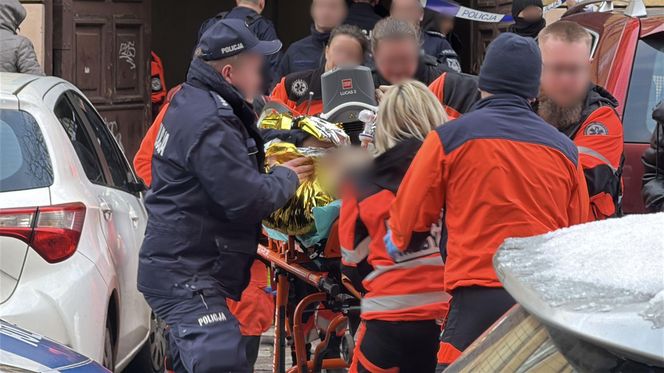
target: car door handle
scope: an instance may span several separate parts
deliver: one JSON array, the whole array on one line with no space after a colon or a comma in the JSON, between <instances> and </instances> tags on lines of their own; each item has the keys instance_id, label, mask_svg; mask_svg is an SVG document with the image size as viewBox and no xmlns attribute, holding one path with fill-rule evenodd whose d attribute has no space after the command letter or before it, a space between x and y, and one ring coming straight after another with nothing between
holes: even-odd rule
<instances>
[{"instance_id":1,"label":"car door handle","mask_svg":"<svg viewBox=\"0 0 664 373\"><path fill-rule=\"evenodd\" d=\"M139 217L133 209L131 209L129 213L129 216L135 228L138 225Z\"/></svg>"},{"instance_id":2,"label":"car door handle","mask_svg":"<svg viewBox=\"0 0 664 373\"><path fill-rule=\"evenodd\" d=\"M103 215L106 220L110 220L111 219L113 210L112 209L110 205L105 201L101 200L99 205L100 209L101 210Z\"/></svg>"}]
</instances>

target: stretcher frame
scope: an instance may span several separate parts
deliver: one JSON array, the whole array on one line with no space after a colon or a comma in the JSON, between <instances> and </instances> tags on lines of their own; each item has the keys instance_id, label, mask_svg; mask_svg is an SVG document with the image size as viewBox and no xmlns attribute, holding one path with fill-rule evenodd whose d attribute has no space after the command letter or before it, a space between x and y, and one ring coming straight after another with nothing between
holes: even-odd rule
<instances>
[{"instance_id":1,"label":"stretcher frame","mask_svg":"<svg viewBox=\"0 0 664 373\"><path fill-rule=\"evenodd\" d=\"M324 358L323 353L328 345L330 338L342 324L348 323L348 318L344 314L339 314L333 318L326 329L324 337L314 350L311 359L307 359L306 340L302 318L308 306L334 298L340 293L340 285L329 279L325 273L312 271L299 265L310 260L303 253L297 249L297 244L294 236L289 236L287 242L268 239L268 246L259 246L258 255L273 266L276 286L273 368L273 373L302 373L319 372L323 369L341 369L348 368L349 364L342 358ZM319 289L320 292L309 294L299 301L292 316L292 321L288 316L288 300L291 278L296 278ZM291 336L294 342L295 356L294 366L286 370L286 340L287 334ZM291 331L289 320L293 326Z\"/></svg>"}]
</instances>

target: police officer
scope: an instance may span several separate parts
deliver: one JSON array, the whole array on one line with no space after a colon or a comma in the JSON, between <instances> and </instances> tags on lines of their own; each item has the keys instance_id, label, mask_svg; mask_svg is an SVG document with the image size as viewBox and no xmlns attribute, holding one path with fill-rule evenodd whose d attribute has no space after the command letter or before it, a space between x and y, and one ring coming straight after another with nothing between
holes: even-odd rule
<instances>
[{"instance_id":1,"label":"police officer","mask_svg":"<svg viewBox=\"0 0 664 373\"><path fill-rule=\"evenodd\" d=\"M219 13L214 17L204 21L199 31L199 40L204 31L215 22L221 19L227 18L244 20L247 24L252 32L261 40L266 41L277 40L278 38L274 25L270 20L262 16L262 12L265 6L265 0L236 0L236 7L229 11ZM280 52L265 57L267 62L264 64L263 73L263 88L262 93L269 94L269 86L275 75L277 70L280 58Z\"/></svg>"},{"instance_id":2,"label":"police officer","mask_svg":"<svg viewBox=\"0 0 664 373\"><path fill-rule=\"evenodd\" d=\"M173 99L165 115L155 143L152 164L152 185L145 202L149 217L144 241L139 256L138 287L155 313L171 327L170 341L174 370L178 372L249 372L237 319L228 310L226 299L238 300L248 281L258 242L261 219L283 205L294 193L300 180L312 173L312 166L302 157L273 168L269 174L262 173L264 160L263 141L255 126L255 115L248 101L260 90L263 56L275 54L282 47L279 41L259 41L242 20L224 19L211 26L202 36L189 69L187 79Z\"/></svg>"},{"instance_id":3,"label":"police officer","mask_svg":"<svg viewBox=\"0 0 664 373\"><path fill-rule=\"evenodd\" d=\"M344 23L345 24L356 26L360 28L366 36L371 36L371 32L376 24L382 17L377 14L374 8L378 1L376 0L352 0L348 10L348 15Z\"/></svg>"},{"instance_id":4,"label":"police officer","mask_svg":"<svg viewBox=\"0 0 664 373\"><path fill-rule=\"evenodd\" d=\"M311 6L311 15L313 22L310 35L291 44L284 54L280 62L276 78L273 82L273 86L277 84L283 77L291 73L296 72L314 69L322 65L324 51L330 36L331 31L342 23L347 14L347 6L345 0L313 0Z\"/></svg>"},{"instance_id":5,"label":"police officer","mask_svg":"<svg viewBox=\"0 0 664 373\"><path fill-rule=\"evenodd\" d=\"M424 16L424 10L423 3L419 0L393 0L390 9L390 16L394 18L408 22L419 29L422 52L434 57L442 63L447 65L451 69L460 72L461 70L457 55L452 47L443 34L435 31L427 31L419 28Z\"/></svg>"}]
</instances>

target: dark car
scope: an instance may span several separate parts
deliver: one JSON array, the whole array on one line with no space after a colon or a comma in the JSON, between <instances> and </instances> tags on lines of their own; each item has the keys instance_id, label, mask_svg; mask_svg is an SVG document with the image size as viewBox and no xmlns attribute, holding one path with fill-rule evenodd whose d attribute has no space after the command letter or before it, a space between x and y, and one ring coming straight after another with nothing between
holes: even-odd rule
<instances>
[{"instance_id":1,"label":"dark car","mask_svg":"<svg viewBox=\"0 0 664 373\"><path fill-rule=\"evenodd\" d=\"M601 3L597 1L585 2L571 9L564 15L563 19L575 22L585 27L593 36L593 55L592 74L594 82L604 87L616 97L620 103L618 114L623 118L625 141L624 191L623 207L626 214L644 212L644 206L641 194L641 180L643 173L641 157L645 150L656 124L651 117L652 110L664 97L664 9L660 8L646 9L641 0L630 3L627 9L604 12L590 12L584 11L589 3Z\"/></svg>"}]
</instances>

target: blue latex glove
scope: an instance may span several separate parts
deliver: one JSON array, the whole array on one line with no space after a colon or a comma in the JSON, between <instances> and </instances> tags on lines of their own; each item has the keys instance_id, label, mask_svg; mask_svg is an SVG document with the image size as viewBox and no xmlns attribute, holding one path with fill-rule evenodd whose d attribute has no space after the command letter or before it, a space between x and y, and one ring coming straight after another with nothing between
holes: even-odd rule
<instances>
[{"instance_id":1,"label":"blue latex glove","mask_svg":"<svg viewBox=\"0 0 664 373\"><path fill-rule=\"evenodd\" d=\"M394 259L396 259L401 253L399 249L397 248L392 239L392 232L389 228L387 232L387 233L384 237L384 241L388 254Z\"/></svg>"}]
</instances>

